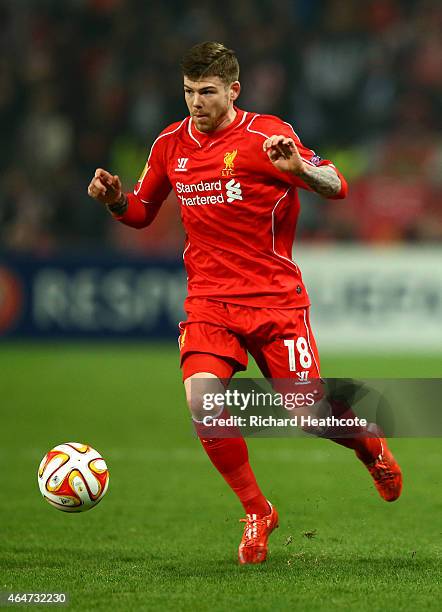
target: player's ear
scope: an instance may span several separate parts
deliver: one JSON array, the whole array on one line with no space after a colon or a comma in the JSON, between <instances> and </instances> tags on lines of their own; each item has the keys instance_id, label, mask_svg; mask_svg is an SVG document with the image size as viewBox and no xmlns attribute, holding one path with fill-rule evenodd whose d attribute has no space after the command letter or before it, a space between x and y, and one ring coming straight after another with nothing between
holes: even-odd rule
<instances>
[{"instance_id":1,"label":"player's ear","mask_svg":"<svg viewBox=\"0 0 442 612\"><path fill-rule=\"evenodd\" d=\"M229 90L229 94L230 100L235 101L239 96L241 87L239 81L234 81L230 86Z\"/></svg>"}]
</instances>

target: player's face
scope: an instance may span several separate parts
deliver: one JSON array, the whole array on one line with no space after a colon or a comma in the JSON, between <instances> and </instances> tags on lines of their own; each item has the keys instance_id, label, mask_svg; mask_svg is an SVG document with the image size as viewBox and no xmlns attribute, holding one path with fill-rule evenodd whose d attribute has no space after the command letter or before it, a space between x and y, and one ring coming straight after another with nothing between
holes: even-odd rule
<instances>
[{"instance_id":1,"label":"player's face","mask_svg":"<svg viewBox=\"0 0 442 612\"><path fill-rule=\"evenodd\" d=\"M239 94L240 85L238 80L230 85L226 85L219 77L214 76L198 81L192 81L184 76L184 90L186 103L193 121L197 129L202 132L210 132L226 126L232 122L235 115L233 104Z\"/></svg>"}]
</instances>

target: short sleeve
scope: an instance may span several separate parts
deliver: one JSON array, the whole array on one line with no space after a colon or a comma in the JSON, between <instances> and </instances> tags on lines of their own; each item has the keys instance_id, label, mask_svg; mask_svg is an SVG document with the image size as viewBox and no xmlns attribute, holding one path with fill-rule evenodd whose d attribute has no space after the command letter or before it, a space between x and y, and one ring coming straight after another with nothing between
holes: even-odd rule
<instances>
[{"instance_id":1,"label":"short sleeve","mask_svg":"<svg viewBox=\"0 0 442 612\"><path fill-rule=\"evenodd\" d=\"M331 166L341 181L341 192L333 198L340 198L345 197L347 190L347 185L343 176L335 166L331 160L321 158L314 150L305 146L291 124L283 121L279 117L268 115L259 115L253 125L265 139L273 135L281 135L294 140L301 157L306 163L316 167L327 166ZM306 190L312 191L312 188L298 177L285 173L280 172L270 161L266 155L268 163L268 169L275 177L287 183Z\"/></svg>"}]
</instances>

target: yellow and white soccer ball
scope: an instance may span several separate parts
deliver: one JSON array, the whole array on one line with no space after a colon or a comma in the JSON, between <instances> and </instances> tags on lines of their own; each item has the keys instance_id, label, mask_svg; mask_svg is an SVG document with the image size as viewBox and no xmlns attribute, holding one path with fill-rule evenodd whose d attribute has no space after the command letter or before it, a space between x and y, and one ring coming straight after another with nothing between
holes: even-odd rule
<instances>
[{"instance_id":1,"label":"yellow and white soccer ball","mask_svg":"<svg viewBox=\"0 0 442 612\"><path fill-rule=\"evenodd\" d=\"M70 442L56 446L45 455L40 464L38 471L38 485L43 496L53 507L66 512L81 512L91 509L99 503L107 491L109 482L109 472L106 464L100 453L88 445L74 442Z\"/></svg>"}]
</instances>

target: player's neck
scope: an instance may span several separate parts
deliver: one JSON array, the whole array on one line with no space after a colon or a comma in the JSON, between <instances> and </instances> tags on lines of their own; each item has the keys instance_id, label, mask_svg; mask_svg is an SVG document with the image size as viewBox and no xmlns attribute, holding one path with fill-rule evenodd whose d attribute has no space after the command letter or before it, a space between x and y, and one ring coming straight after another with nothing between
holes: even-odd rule
<instances>
[{"instance_id":1,"label":"player's neck","mask_svg":"<svg viewBox=\"0 0 442 612\"><path fill-rule=\"evenodd\" d=\"M193 126L197 133L208 135L216 133L226 128L234 122L237 116L237 110L232 106L227 112L221 119L217 126L213 129L207 132L198 130L194 122Z\"/></svg>"},{"instance_id":2,"label":"player's neck","mask_svg":"<svg viewBox=\"0 0 442 612\"><path fill-rule=\"evenodd\" d=\"M232 123L233 123L236 117L237 113L237 112L233 106L232 106L218 125L213 131L216 132L221 130L227 127Z\"/></svg>"}]
</instances>

